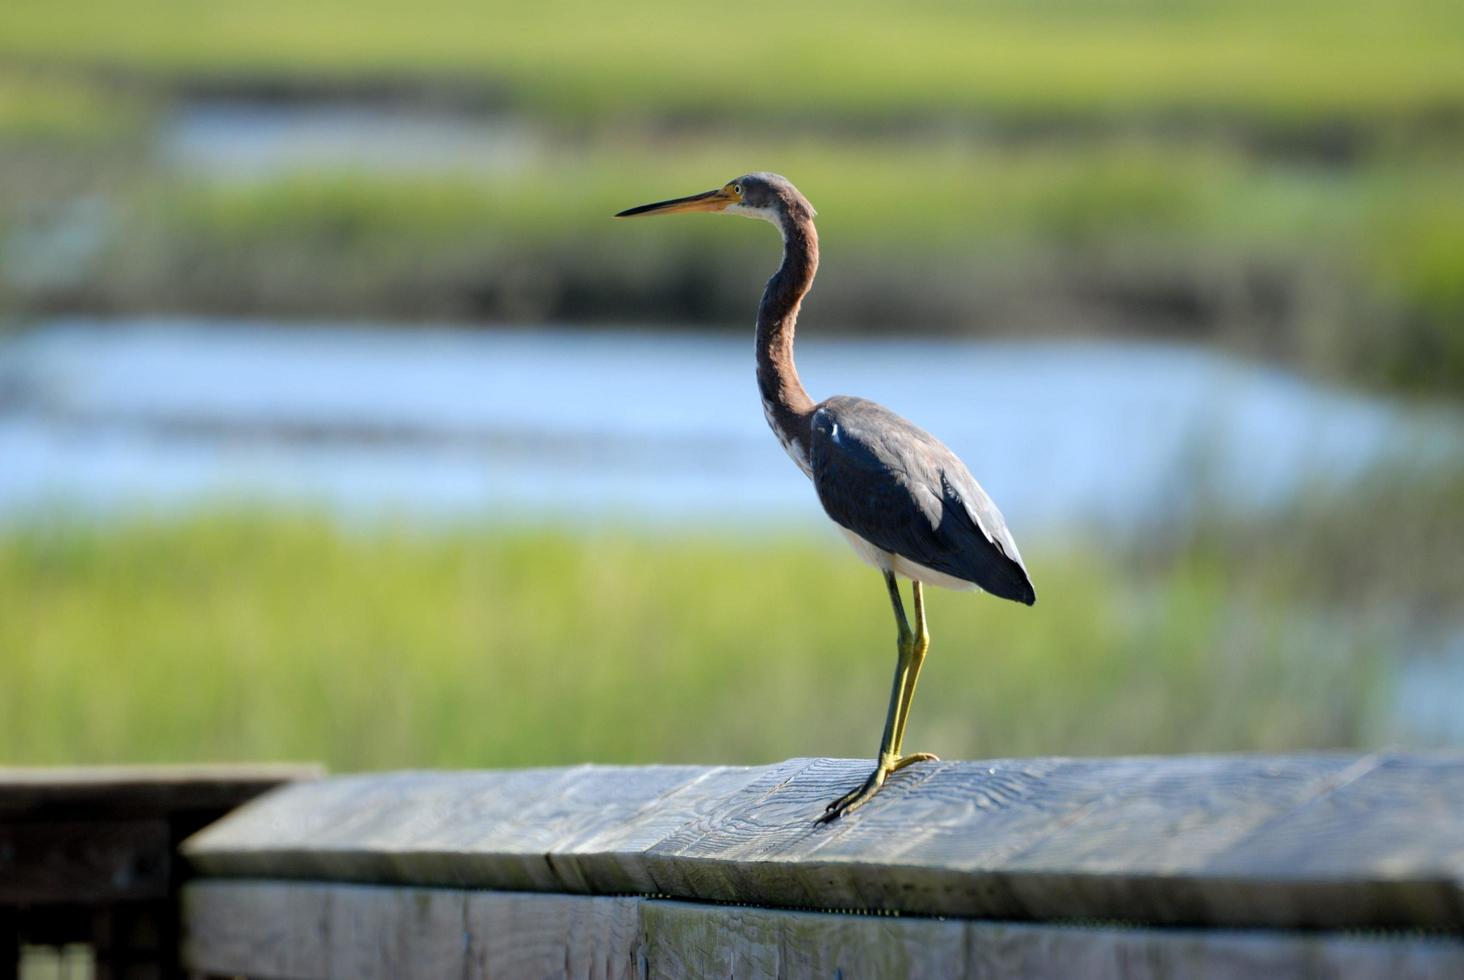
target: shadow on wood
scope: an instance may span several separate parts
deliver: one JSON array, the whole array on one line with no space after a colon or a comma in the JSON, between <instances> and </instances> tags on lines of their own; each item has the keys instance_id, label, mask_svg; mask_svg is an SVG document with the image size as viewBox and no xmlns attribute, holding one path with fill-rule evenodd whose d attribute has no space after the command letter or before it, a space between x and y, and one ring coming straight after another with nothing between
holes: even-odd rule
<instances>
[{"instance_id":1,"label":"shadow on wood","mask_svg":"<svg viewBox=\"0 0 1464 980\"><path fill-rule=\"evenodd\" d=\"M178 975L178 892L184 876L175 852L181 840L240 804L286 781L319 777L319 767L251 765L0 769L0 978L15 976L22 944L59 947L84 942L97 977L165 977Z\"/></svg>"}]
</instances>

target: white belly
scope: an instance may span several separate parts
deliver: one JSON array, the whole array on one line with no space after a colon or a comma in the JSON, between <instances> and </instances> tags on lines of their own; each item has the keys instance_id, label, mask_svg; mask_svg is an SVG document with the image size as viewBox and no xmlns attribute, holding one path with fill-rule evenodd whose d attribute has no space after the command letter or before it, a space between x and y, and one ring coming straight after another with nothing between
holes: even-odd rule
<instances>
[{"instance_id":1,"label":"white belly","mask_svg":"<svg viewBox=\"0 0 1464 980\"><path fill-rule=\"evenodd\" d=\"M978 590L975 584L913 562L878 547L846 528L836 525L862 560L882 571L891 571L900 576L929 585L961 591Z\"/></svg>"}]
</instances>

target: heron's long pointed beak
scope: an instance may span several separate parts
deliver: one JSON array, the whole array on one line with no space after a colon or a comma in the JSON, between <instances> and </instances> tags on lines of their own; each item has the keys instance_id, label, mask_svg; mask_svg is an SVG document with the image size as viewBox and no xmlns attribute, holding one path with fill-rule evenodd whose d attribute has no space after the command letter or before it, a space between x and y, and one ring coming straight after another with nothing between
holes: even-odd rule
<instances>
[{"instance_id":1,"label":"heron's long pointed beak","mask_svg":"<svg viewBox=\"0 0 1464 980\"><path fill-rule=\"evenodd\" d=\"M718 188L699 194L635 207L616 213L615 218L652 214L664 214L699 211L714 212L723 210L730 205L738 202L737 196L727 188Z\"/></svg>"}]
</instances>

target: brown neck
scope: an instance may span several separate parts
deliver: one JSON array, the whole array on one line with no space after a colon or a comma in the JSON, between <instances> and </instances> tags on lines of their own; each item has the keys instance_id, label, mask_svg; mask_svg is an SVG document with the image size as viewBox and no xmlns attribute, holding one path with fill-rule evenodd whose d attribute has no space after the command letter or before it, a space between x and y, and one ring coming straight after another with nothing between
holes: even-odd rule
<instances>
[{"instance_id":1,"label":"brown neck","mask_svg":"<svg viewBox=\"0 0 1464 980\"><path fill-rule=\"evenodd\" d=\"M769 424L796 462L807 471L810 424L814 404L799 379L793 357L795 326L801 302L811 286L818 266L818 238L811 217L801 213L784 212L780 226L785 241L782 265L768 283L759 306L756 338L757 378Z\"/></svg>"}]
</instances>

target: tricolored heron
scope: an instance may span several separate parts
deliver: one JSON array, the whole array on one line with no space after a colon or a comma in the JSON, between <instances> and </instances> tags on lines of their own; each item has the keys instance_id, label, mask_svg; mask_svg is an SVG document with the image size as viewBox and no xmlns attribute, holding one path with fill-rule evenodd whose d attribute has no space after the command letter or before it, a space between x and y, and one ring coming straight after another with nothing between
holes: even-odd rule
<instances>
[{"instance_id":1,"label":"tricolored heron","mask_svg":"<svg viewBox=\"0 0 1464 980\"><path fill-rule=\"evenodd\" d=\"M919 673L929 645L922 590L924 584L963 590L977 589L1031 606L1036 596L1015 542L998 509L957 456L933 436L878 403L840 395L815 404L801 384L793 359L795 320L819 264L813 206L787 179L772 173L751 173L704 193L627 209L615 217L700 211L736 214L767 220L778 228L784 241L783 262L767 284L758 309L756 328L756 374L767 422L793 461L812 481L823 507L863 559L882 571L898 628L897 667L875 770L862 785L829 804L822 819L830 820L858 809L878 791L889 775L911 764L937 758L929 753L903 754L903 740ZM911 579L915 620L913 631L906 617L897 577Z\"/></svg>"}]
</instances>

